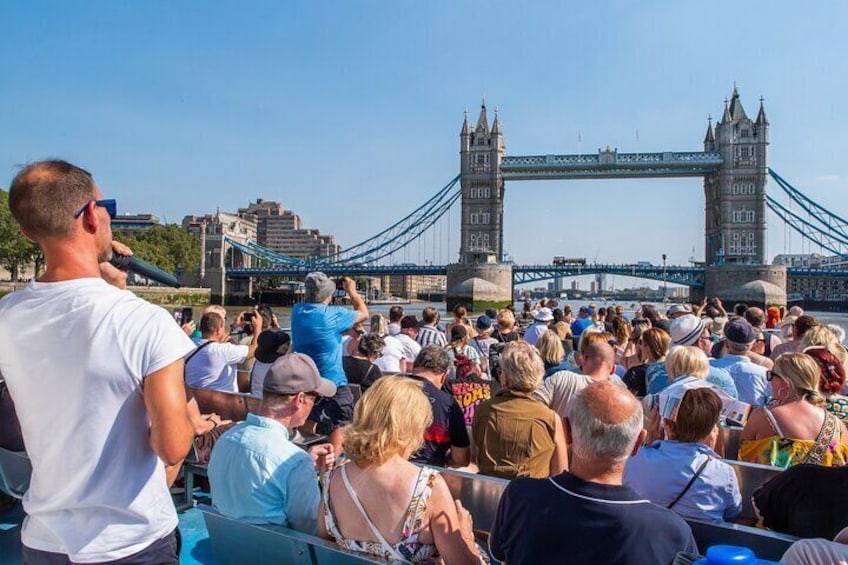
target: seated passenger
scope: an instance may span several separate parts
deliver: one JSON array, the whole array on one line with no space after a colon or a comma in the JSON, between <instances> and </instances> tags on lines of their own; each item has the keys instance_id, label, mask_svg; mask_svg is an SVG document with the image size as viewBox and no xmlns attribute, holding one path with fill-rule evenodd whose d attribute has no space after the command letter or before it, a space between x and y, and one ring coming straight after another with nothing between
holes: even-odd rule
<instances>
[{"instance_id":1,"label":"seated passenger","mask_svg":"<svg viewBox=\"0 0 848 565\"><path fill-rule=\"evenodd\" d=\"M656 504L673 510L685 518L716 522L728 520L738 515L742 509L742 500L735 471L713 451L718 432L718 423L722 409L722 401L717 394L702 382L693 380L669 386L660 394L659 407L667 406L671 402L680 404L673 418L661 417L658 408L653 410L648 427L649 442L627 461L624 476L624 484ZM661 430L665 429L665 440Z\"/></svg>"},{"instance_id":2,"label":"seated passenger","mask_svg":"<svg viewBox=\"0 0 848 565\"><path fill-rule=\"evenodd\" d=\"M653 504L622 484L622 476L627 458L642 442L644 436L642 404L625 388L609 382L598 382L591 385L579 393L569 407L568 422L573 443L572 470L546 480L523 478L511 481L501 497L489 540L492 557L508 563L541 565L571 563L633 565L671 563L678 552L698 552L691 530L684 520L673 512Z\"/></svg>"},{"instance_id":3,"label":"seated passenger","mask_svg":"<svg viewBox=\"0 0 848 565\"><path fill-rule=\"evenodd\" d=\"M248 414L247 419L222 435L213 446L208 469L213 504L217 510L228 517L255 524L277 524L310 534L316 533L320 494L315 468L325 469L333 464L334 454L331 444L315 446L307 453L290 441L294 429L304 424L318 397L332 397L337 391L332 381L321 378L313 360L303 353L289 353L273 363L264 380L263 397L257 414Z\"/></svg>"},{"instance_id":4,"label":"seated passenger","mask_svg":"<svg viewBox=\"0 0 848 565\"><path fill-rule=\"evenodd\" d=\"M848 565L848 531L839 540L831 541L824 539L802 539L793 543L783 556L780 562L785 565Z\"/></svg>"},{"instance_id":5,"label":"seated passenger","mask_svg":"<svg viewBox=\"0 0 848 565\"><path fill-rule=\"evenodd\" d=\"M566 355L560 338L554 331L549 330L540 335L535 345L539 352L543 360L545 369L544 378L546 379L552 375L560 371L580 372L578 369L566 361Z\"/></svg>"},{"instance_id":6,"label":"seated passenger","mask_svg":"<svg viewBox=\"0 0 848 565\"><path fill-rule=\"evenodd\" d=\"M414 465L407 460L419 447L432 418L429 400L423 392L421 383L402 376L386 376L376 382L362 397L355 407L353 424L345 431L345 451L351 462L325 475L319 515L319 535L336 543L347 550L415 563L438 563L440 557L445 563L470 564L479 562L479 552L474 541L471 516L458 501L454 503L446 483L435 470Z\"/></svg>"},{"instance_id":7,"label":"seated passenger","mask_svg":"<svg viewBox=\"0 0 848 565\"><path fill-rule=\"evenodd\" d=\"M481 473L506 478L525 476L542 478L557 474L567 469L566 443L561 418L532 394L541 384L544 371L542 359L536 349L525 341L507 343L500 358L501 383L504 388L492 398L478 406L472 426L472 436L478 451L478 465Z\"/></svg>"},{"instance_id":8,"label":"seated passenger","mask_svg":"<svg viewBox=\"0 0 848 565\"><path fill-rule=\"evenodd\" d=\"M811 357L802 353L786 353L777 358L774 368L767 374L777 405L755 409L742 430L739 460L776 466L784 468L801 463L810 463L828 466L842 466L848 464L848 431L840 420L822 407L823 401L819 389L820 368Z\"/></svg>"},{"instance_id":9,"label":"seated passenger","mask_svg":"<svg viewBox=\"0 0 848 565\"><path fill-rule=\"evenodd\" d=\"M668 381L665 363L665 358L668 352L671 339L668 333L656 326L642 332L638 345L638 349L642 360L646 363L645 372L646 394L652 394L660 391ZM641 388L641 382L637 388Z\"/></svg>"},{"instance_id":10,"label":"seated passenger","mask_svg":"<svg viewBox=\"0 0 848 565\"><path fill-rule=\"evenodd\" d=\"M444 388L449 366L448 354L441 348L431 345L423 348L416 358L410 377L422 384L424 393L428 398L432 415L432 421L425 431L423 445L411 457L411 461L438 466L447 466L464 467L470 463L470 442L462 410L453 395Z\"/></svg>"},{"instance_id":11,"label":"seated passenger","mask_svg":"<svg viewBox=\"0 0 848 565\"><path fill-rule=\"evenodd\" d=\"M363 393L378 379L382 376L382 370L374 363L380 356L385 346L384 338L378 334L372 333L361 336L357 341L355 350L352 355L343 357L342 364L348 383L359 385Z\"/></svg>"},{"instance_id":12,"label":"seated passenger","mask_svg":"<svg viewBox=\"0 0 848 565\"><path fill-rule=\"evenodd\" d=\"M606 381L619 382L613 374L615 352L612 346L605 341L599 341L588 345L581 355L583 374L569 371L559 371L546 380L534 393L536 397L553 410L562 418L566 417L569 404L577 393L596 381Z\"/></svg>"},{"instance_id":13,"label":"seated passenger","mask_svg":"<svg viewBox=\"0 0 848 565\"><path fill-rule=\"evenodd\" d=\"M753 496L753 503L766 528L782 533L807 538L817 537L831 539L842 529L848 526L846 510L848 506L848 467L824 467L819 465L801 464L786 470L775 476L758 489Z\"/></svg>"},{"instance_id":14,"label":"seated passenger","mask_svg":"<svg viewBox=\"0 0 848 565\"><path fill-rule=\"evenodd\" d=\"M200 328L202 338L197 348L185 358L185 381L187 386L229 392L238 392L237 373L237 364L253 357L258 343L258 333L254 334L250 345L236 345L229 342L229 330L224 319L216 312L208 312L201 317ZM255 326L259 327L261 320L259 314L254 313Z\"/></svg>"},{"instance_id":15,"label":"seated passenger","mask_svg":"<svg viewBox=\"0 0 848 565\"><path fill-rule=\"evenodd\" d=\"M448 378L453 380L457 375L464 376L471 374L482 376L482 367L479 355L476 349L468 344L468 331L465 325L454 325L449 334L451 340L445 348L450 362Z\"/></svg>"},{"instance_id":16,"label":"seated passenger","mask_svg":"<svg viewBox=\"0 0 848 565\"><path fill-rule=\"evenodd\" d=\"M734 399L738 398L738 392L734 381L728 371L709 364L709 356L712 346L712 337L705 319L696 317L690 314L685 314L672 320L671 325L672 352L676 346L692 346L702 351L707 362L706 380L720 387ZM676 377L669 375L668 379L671 383ZM671 371L666 361L667 370ZM677 372L678 376L683 373Z\"/></svg>"},{"instance_id":17,"label":"seated passenger","mask_svg":"<svg viewBox=\"0 0 848 565\"><path fill-rule=\"evenodd\" d=\"M721 343L727 353L720 358L711 360L710 365L726 370L732 378L741 401L752 406L764 406L772 393L766 375L768 369L751 361L749 354L757 338L753 326L740 317L727 323L724 329L724 339Z\"/></svg>"},{"instance_id":18,"label":"seated passenger","mask_svg":"<svg viewBox=\"0 0 848 565\"><path fill-rule=\"evenodd\" d=\"M848 397L841 394L846 381L845 369L840 359L827 347L815 346L806 348L803 352L814 360L820 369L820 377L818 387L820 392L824 398L824 405L827 410L839 418L844 424L848 425Z\"/></svg>"},{"instance_id":19,"label":"seated passenger","mask_svg":"<svg viewBox=\"0 0 848 565\"><path fill-rule=\"evenodd\" d=\"M291 340L289 335L282 330L272 329L266 329L258 336L257 347L255 353L255 361L250 370L250 392L253 397L261 398L263 393L263 385L265 376L271 365L280 357L289 352Z\"/></svg>"},{"instance_id":20,"label":"seated passenger","mask_svg":"<svg viewBox=\"0 0 848 565\"><path fill-rule=\"evenodd\" d=\"M404 350L402 343L395 337L388 334L388 324L386 319L381 313L376 313L371 316L370 321L370 328L369 335L376 335L382 337L384 344L380 355L374 362L383 373L397 373L405 371Z\"/></svg>"}]
</instances>

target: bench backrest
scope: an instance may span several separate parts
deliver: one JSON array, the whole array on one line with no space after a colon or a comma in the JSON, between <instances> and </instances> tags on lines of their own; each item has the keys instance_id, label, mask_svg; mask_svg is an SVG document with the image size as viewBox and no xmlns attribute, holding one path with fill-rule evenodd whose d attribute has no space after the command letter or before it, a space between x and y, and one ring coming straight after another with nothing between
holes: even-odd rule
<instances>
[{"instance_id":1,"label":"bench backrest","mask_svg":"<svg viewBox=\"0 0 848 565\"><path fill-rule=\"evenodd\" d=\"M753 505L752 498L755 491L769 480L782 472L780 468L764 465L729 460L725 460L726 463L730 464L736 474L739 486L743 504L743 510L738 518L754 522L758 519Z\"/></svg>"},{"instance_id":2,"label":"bench backrest","mask_svg":"<svg viewBox=\"0 0 848 565\"><path fill-rule=\"evenodd\" d=\"M487 533L491 531L500 498L509 481L503 479L467 473L448 469L437 468L445 480L453 497L459 499L472 516L475 530ZM795 538L761 529L733 524L714 524L692 520L690 524L697 543L702 552L712 545L723 544L738 545L751 548L759 557L770 559L778 559ZM729 462L733 465L740 482L740 489L744 484L743 497L748 490L753 491L757 481L763 481L781 471L779 469L753 464ZM746 507L751 508L749 499Z\"/></svg>"},{"instance_id":3,"label":"bench backrest","mask_svg":"<svg viewBox=\"0 0 848 565\"><path fill-rule=\"evenodd\" d=\"M735 524L723 523L719 524L692 520L686 520L692 530L697 544L701 553L705 554L708 548L714 545L732 545L750 548L760 559L779 561L792 543L799 538L766 530Z\"/></svg>"},{"instance_id":4,"label":"bench backrest","mask_svg":"<svg viewBox=\"0 0 848 565\"><path fill-rule=\"evenodd\" d=\"M347 551L326 540L276 525L255 525L223 516L210 506L198 505L203 514L210 540L218 564L225 565L266 564L279 563L299 565L360 565L370 563L391 563L378 558Z\"/></svg>"},{"instance_id":5,"label":"bench backrest","mask_svg":"<svg viewBox=\"0 0 848 565\"><path fill-rule=\"evenodd\" d=\"M735 426L719 426L719 438L718 442L723 446L723 453L719 452L719 453L724 459L737 460L738 456L741 439L742 428Z\"/></svg>"}]
</instances>

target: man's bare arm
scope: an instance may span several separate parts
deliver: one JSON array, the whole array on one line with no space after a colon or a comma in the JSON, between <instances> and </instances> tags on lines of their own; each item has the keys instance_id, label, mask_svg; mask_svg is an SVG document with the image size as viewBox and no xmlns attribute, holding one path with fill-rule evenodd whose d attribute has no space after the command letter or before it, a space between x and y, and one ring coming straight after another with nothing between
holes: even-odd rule
<instances>
[{"instance_id":1,"label":"man's bare arm","mask_svg":"<svg viewBox=\"0 0 848 565\"><path fill-rule=\"evenodd\" d=\"M344 287L346 292L350 298L353 308L357 313L357 318L355 323L363 322L369 318L369 311L367 306L356 290L356 286L355 281L348 277L344 277Z\"/></svg>"},{"instance_id":2,"label":"man's bare arm","mask_svg":"<svg viewBox=\"0 0 848 565\"><path fill-rule=\"evenodd\" d=\"M187 413L187 403L183 379L183 361L181 359L147 376L144 381L144 400L151 423L150 430L150 446L166 465L174 465L181 461L189 451L194 434L194 429Z\"/></svg>"}]
</instances>

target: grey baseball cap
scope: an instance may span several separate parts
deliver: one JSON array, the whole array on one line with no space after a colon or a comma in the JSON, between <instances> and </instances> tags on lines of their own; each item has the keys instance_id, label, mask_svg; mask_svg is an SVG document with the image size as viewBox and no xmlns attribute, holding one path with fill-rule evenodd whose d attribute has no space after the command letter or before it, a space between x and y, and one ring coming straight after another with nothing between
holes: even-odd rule
<instances>
[{"instance_id":1,"label":"grey baseball cap","mask_svg":"<svg viewBox=\"0 0 848 565\"><path fill-rule=\"evenodd\" d=\"M309 273L306 277L305 282L305 301L312 303L321 303L335 291L335 283L322 272L318 271Z\"/></svg>"},{"instance_id":2,"label":"grey baseball cap","mask_svg":"<svg viewBox=\"0 0 848 565\"><path fill-rule=\"evenodd\" d=\"M333 397L336 393L336 386L332 381L322 378L313 360L305 354L296 352L287 354L274 361L267 373L263 385L263 390L282 395L291 395L303 392L314 392L323 397Z\"/></svg>"}]
</instances>

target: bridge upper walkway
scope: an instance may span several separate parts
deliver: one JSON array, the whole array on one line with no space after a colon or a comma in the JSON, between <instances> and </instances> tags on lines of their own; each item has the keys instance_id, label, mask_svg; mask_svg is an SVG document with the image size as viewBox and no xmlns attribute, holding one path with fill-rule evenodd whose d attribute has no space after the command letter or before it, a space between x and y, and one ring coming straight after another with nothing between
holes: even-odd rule
<instances>
[{"instance_id":1,"label":"bridge upper walkway","mask_svg":"<svg viewBox=\"0 0 848 565\"><path fill-rule=\"evenodd\" d=\"M719 152L670 152L648 153L619 153L615 150L603 150L595 154L516 156L505 156L501 162L500 169L505 180L604 178L684 177L703 176L717 171L724 161Z\"/></svg>"}]
</instances>

